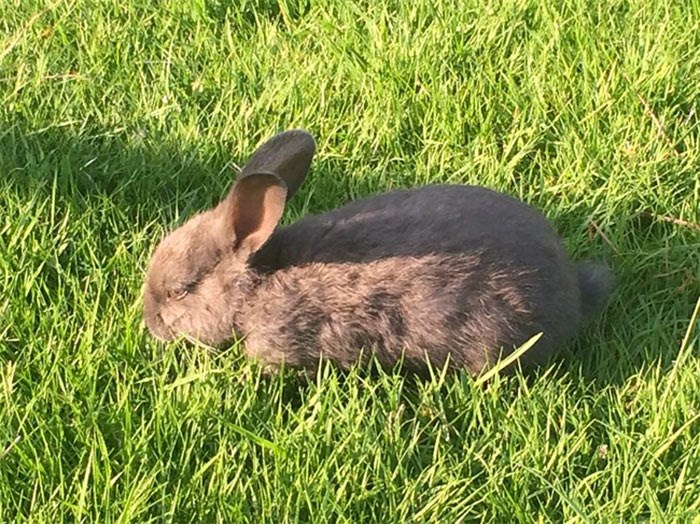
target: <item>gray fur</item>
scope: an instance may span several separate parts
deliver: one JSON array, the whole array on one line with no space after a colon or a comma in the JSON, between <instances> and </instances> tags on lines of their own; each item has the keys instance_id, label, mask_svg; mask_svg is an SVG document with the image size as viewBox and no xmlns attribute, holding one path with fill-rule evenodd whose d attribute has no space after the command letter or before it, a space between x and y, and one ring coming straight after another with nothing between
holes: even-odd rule
<instances>
[{"instance_id":1,"label":"gray fur","mask_svg":"<svg viewBox=\"0 0 700 524\"><path fill-rule=\"evenodd\" d=\"M585 319L592 318L601 312L607 304L610 295L615 283L614 277L609 268L603 265L585 262L577 264L577 272L580 291L581 289L582 312Z\"/></svg>"},{"instance_id":2,"label":"gray fur","mask_svg":"<svg viewBox=\"0 0 700 524\"><path fill-rule=\"evenodd\" d=\"M285 365L313 370L322 356L345 369L372 352L383 366L391 367L403 360L405 369L424 372L427 358L432 365L466 369L475 374L494 363L502 350L506 354L541 331L545 334L521 360L524 365L542 363L554 350L575 335L584 316L596 314L604 306L613 281L606 267L572 263L555 231L538 211L511 197L479 186L435 185L390 192L358 200L322 215L308 216L287 227L270 228L280 216L284 202L302 183L315 149L312 137L302 130L294 130L274 136L254 154L226 199L215 208L197 215L164 238L153 254L144 292L144 319L151 333L165 341L182 335L217 347L242 336L247 354L271 366Z\"/></svg>"}]
</instances>

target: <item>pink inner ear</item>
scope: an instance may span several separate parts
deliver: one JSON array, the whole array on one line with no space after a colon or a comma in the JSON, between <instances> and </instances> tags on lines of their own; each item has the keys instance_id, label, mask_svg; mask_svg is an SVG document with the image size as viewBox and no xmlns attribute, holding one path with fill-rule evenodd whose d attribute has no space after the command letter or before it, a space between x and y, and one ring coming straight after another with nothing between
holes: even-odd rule
<instances>
[{"instance_id":1,"label":"pink inner ear","mask_svg":"<svg viewBox=\"0 0 700 524\"><path fill-rule=\"evenodd\" d=\"M286 198L286 189L283 182L275 176L270 174L253 174L240 179L235 185L231 194L231 208L232 218L237 247L253 252L258 250L268 239L276 227L282 215Z\"/></svg>"}]
</instances>

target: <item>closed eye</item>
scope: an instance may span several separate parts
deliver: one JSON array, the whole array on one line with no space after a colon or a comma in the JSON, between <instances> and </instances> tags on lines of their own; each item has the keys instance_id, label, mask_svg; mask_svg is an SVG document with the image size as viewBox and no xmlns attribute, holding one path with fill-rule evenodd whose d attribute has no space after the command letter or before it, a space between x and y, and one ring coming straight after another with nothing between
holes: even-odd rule
<instances>
[{"instance_id":1,"label":"closed eye","mask_svg":"<svg viewBox=\"0 0 700 524\"><path fill-rule=\"evenodd\" d=\"M184 299L188 295L189 291L188 287L182 287L180 288L172 289L167 292L167 299L172 300L178 301Z\"/></svg>"}]
</instances>

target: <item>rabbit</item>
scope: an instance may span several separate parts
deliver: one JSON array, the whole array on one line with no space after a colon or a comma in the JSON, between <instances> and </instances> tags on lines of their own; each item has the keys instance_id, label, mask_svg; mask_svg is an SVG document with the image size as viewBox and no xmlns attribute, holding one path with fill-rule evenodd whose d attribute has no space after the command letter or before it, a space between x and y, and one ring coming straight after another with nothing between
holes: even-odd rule
<instances>
[{"instance_id":1,"label":"rabbit","mask_svg":"<svg viewBox=\"0 0 700 524\"><path fill-rule=\"evenodd\" d=\"M161 340L181 338L219 348L239 339L248 355L274 371L282 366L314 372L322 359L345 369L366 363L371 355L386 369L402 364L404 370L422 374L431 367L445 367L478 375L540 332L543 337L520 358L520 367L543 364L555 350L575 335L584 320L603 310L612 288L612 275L607 266L588 263L574 264L554 230L540 212L513 197L483 187L464 185L432 185L392 191L361 199L325 213L306 216L287 227L278 227L285 205L306 178L316 147L313 137L302 129L293 129L275 135L258 148L241 171L227 196L214 207L194 216L163 238L153 253L144 284L143 315L148 331Z\"/></svg>"}]
</instances>

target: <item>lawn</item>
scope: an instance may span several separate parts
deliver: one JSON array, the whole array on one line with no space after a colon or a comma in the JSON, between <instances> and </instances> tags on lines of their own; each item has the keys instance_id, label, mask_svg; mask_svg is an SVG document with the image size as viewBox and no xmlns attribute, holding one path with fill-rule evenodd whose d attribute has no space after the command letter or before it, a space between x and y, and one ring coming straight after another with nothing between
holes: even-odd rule
<instances>
[{"instance_id":1,"label":"lawn","mask_svg":"<svg viewBox=\"0 0 700 524\"><path fill-rule=\"evenodd\" d=\"M700 298L700 150L700 2L514 0L449 2L444 0L300 1L3 0L0 4L0 522L631 522L700 521L700 326L693 314ZM576 257L607 260L619 282L608 310L545 367L532 374L498 378L484 386L465 375L436 374L431 381L409 380L394 372L342 374L327 366L313 383L300 383L291 372L270 379L235 346L221 353L153 341L141 322L140 288L151 251L165 231L221 197L252 150L274 132L302 126L317 136L318 150L310 177L287 209L284 222L390 188L445 182L482 184L517 196L542 209Z\"/></svg>"}]
</instances>

